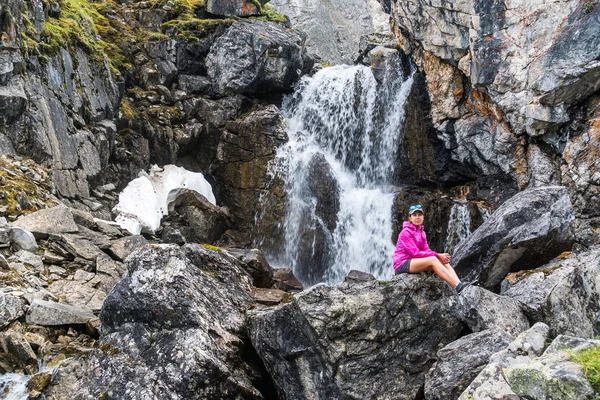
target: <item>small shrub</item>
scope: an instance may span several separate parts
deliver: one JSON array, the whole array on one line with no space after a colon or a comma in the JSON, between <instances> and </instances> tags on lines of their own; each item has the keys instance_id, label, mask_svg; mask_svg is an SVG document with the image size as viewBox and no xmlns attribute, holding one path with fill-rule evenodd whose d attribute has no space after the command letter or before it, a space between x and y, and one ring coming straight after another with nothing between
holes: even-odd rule
<instances>
[{"instance_id":1,"label":"small shrub","mask_svg":"<svg viewBox=\"0 0 600 400\"><path fill-rule=\"evenodd\" d=\"M585 13L588 14L592 13L594 9L594 3L590 1L590 2L585 3Z\"/></svg>"}]
</instances>

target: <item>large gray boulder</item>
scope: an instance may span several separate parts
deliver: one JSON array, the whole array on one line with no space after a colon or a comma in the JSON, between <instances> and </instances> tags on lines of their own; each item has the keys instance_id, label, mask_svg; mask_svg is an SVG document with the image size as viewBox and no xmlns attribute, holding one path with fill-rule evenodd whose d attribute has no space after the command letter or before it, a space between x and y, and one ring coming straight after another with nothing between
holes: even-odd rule
<instances>
[{"instance_id":1,"label":"large gray boulder","mask_svg":"<svg viewBox=\"0 0 600 400\"><path fill-rule=\"evenodd\" d=\"M500 207L474 232L456 248L453 258L453 263L458 274L465 280L478 279L483 287L490 289L498 289L499 284L510 271L536 268L546 263L564 251L570 250L574 242L574 214L570 199L566 188L558 186L545 186L526 190L509 199Z\"/></svg>"},{"instance_id":2,"label":"large gray boulder","mask_svg":"<svg viewBox=\"0 0 600 400\"><path fill-rule=\"evenodd\" d=\"M78 227L75 223L73 215L68 207L60 205L55 207L40 210L30 214L19 217L12 225L18 227L25 229L33 233L36 239L40 239L47 238L49 234L53 234L74 233L79 231Z\"/></svg>"},{"instance_id":3,"label":"large gray boulder","mask_svg":"<svg viewBox=\"0 0 600 400\"><path fill-rule=\"evenodd\" d=\"M446 298L454 292L448 286L432 274L398 276L387 282L374 280L345 282L331 287L321 284L294 296L293 301L277 308L253 312L249 320L249 332L253 344L271 376L281 399L318 398L328 399L341 398L384 398L391 395L399 399L414 399L424 383L425 376L438 349L457 338L463 325L450 315Z\"/></svg>"},{"instance_id":4,"label":"large gray boulder","mask_svg":"<svg viewBox=\"0 0 600 400\"><path fill-rule=\"evenodd\" d=\"M477 287L468 287L458 296L450 299L452 314L465 323L473 332L477 332L490 329L500 329L511 334L511 335L516 336L530 327L529 322L522 310L519 302L509 298L495 294L483 288Z\"/></svg>"},{"instance_id":5,"label":"large gray boulder","mask_svg":"<svg viewBox=\"0 0 600 400\"><path fill-rule=\"evenodd\" d=\"M425 383L425 398L429 400L455 400L473 380L488 363L491 355L506 348L513 341L513 336L501 329L489 329L462 337L441 349L437 354L437 361L427 375Z\"/></svg>"},{"instance_id":6,"label":"large gray boulder","mask_svg":"<svg viewBox=\"0 0 600 400\"><path fill-rule=\"evenodd\" d=\"M384 9L384 3L376 0L335 0L326 2L306 0L270 0L269 4L289 17L294 29L307 33L307 49L325 62L333 64L353 64L357 56L361 37L374 32L381 33L390 33L389 16Z\"/></svg>"},{"instance_id":7,"label":"large gray boulder","mask_svg":"<svg viewBox=\"0 0 600 400\"><path fill-rule=\"evenodd\" d=\"M534 358L540 356L544 351L549 335L549 327L542 323L537 323L533 327L519 335L507 348L496 353L491 356L488 364L471 383L464 391L459 398L461 400L473 400L471 399L491 400L501 398L513 400L520 399L512 389L503 373L504 369L531 363Z\"/></svg>"},{"instance_id":8,"label":"large gray boulder","mask_svg":"<svg viewBox=\"0 0 600 400\"><path fill-rule=\"evenodd\" d=\"M503 296L520 302L524 311L531 320L543 322L550 326L554 335L562 334L590 338L600 335L600 326L598 320L598 310L600 310L600 248L594 247L587 251L577 254L572 253L564 257L559 257L550 263L531 271L525 271L512 274L503 282Z\"/></svg>"},{"instance_id":9,"label":"large gray boulder","mask_svg":"<svg viewBox=\"0 0 600 400\"><path fill-rule=\"evenodd\" d=\"M543 324L539 323L521 335L505 349L495 354L490 358L490 362L459 398L460 400L475 399L488 400L501 398L506 399L582 399L593 399L597 394L586 377L583 367L572 360L576 353L594 347L600 346L600 341L584 339L568 336L560 335L544 350L548 331L548 327Z\"/></svg>"},{"instance_id":10,"label":"large gray boulder","mask_svg":"<svg viewBox=\"0 0 600 400\"><path fill-rule=\"evenodd\" d=\"M255 21L238 21L229 28L226 33L217 39L211 48L206 60L206 66L208 74L215 84L214 90L222 94L229 94L242 93L246 94L280 92L289 92L291 87L310 66L308 60L305 55L304 40L298 33L288 31L282 26L276 23Z\"/></svg>"},{"instance_id":11,"label":"large gray boulder","mask_svg":"<svg viewBox=\"0 0 600 400\"><path fill-rule=\"evenodd\" d=\"M246 358L244 341L245 311L252 303L251 290L247 275L218 251L195 245L187 245L182 248L175 245L145 246L130 255L126 260L127 273L111 292L105 301L101 314L102 332L99 349L85 357L71 360L61 365L58 378L46 393L48 399L61 399L68 394L72 397L84 399L111 398L153 399L262 399L264 395L256 388L265 378L249 364L259 360Z\"/></svg>"}]
</instances>

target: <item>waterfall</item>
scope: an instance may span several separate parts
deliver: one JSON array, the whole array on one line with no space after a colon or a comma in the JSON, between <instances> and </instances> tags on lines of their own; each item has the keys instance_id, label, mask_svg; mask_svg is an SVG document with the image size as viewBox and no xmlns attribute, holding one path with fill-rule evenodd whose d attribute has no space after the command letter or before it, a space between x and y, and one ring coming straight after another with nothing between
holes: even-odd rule
<instances>
[{"instance_id":1,"label":"waterfall","mask_svg":"<svg viewBox=\"0 0 600 400\"><path fill-rule=\"evenodd\" d=\"M448 225L446 240L445 252L452 254L458 245L471 234L471 215L469 209L469 203L466 201L455 201L451 209Z\"/></svg>"},{"instance_id":2,"label":"waterfall","mask_svg":"<svg viewBox=\"0 0 600 400\"><path fill-rule=\"evenodd\" d=\"M472 215L471 208L475 205L478 214L483 222L491 215L491 211L487 208L480 205L471 203L465 200L455 200L455 201L451 209L448 225L445 247L445 251L452 254L459 244L469 236L472 232L471 222L472 220Z\"/></svg>"},{"instance_id":3,"label":"waterfall","mask_svg":"<svg viewBox=\"0 0 600 400\"><path fill-rule=\"evenodd\" d=\"M389 190L396 160L396 153L405 115L405 105L412 83L412 77L403 76L401 62L398 56L384 75L377 80L368 66L337 66L323 69L311 77L305 77L294 94L285 100L283 111L288 120L288 142L279 149L271 165L273 175L284 179L287 201L285 217L281 222L284 246L277 254L267 254L273 265L289 266L305 286L321 282L333 283L341 281L351 269L369 272L382 279L389 278L393 275L392 256L395 245L392 241L392 209L394 194Z\"/></svg>"}]
</instances>

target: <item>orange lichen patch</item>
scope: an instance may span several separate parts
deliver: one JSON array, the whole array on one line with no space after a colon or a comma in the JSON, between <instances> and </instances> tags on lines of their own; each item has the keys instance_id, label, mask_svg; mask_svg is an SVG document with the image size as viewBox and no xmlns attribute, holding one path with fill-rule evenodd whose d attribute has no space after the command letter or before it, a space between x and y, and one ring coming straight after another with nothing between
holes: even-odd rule
<instances>
[{"instance_id":1,"label":"orange lichen patch","mask_svg":"<svg viewBox=\"0 0 600 400\"><path fill-rule=\"evenodd\" d=\"M513 285L523 280L528 277L537 273L542 273L546 276L550 275L558 269L562 267L562 263L560 265L552 267L546 268L540 268L532 270L526 270L510 273L506 276L506 280L512 285Z\"/></svg>"},{"instance_id":2,"label":"orange lichen patch","mask_svg":"<svg viewBox=\"0 0 600 400\"><path fill-rule=\"evenodd\" d=\"M563 260L570 256L572 254L574 254L570 251L565 251L556 257L556 259L561 260Z\"/></svg>"}]
</instances>

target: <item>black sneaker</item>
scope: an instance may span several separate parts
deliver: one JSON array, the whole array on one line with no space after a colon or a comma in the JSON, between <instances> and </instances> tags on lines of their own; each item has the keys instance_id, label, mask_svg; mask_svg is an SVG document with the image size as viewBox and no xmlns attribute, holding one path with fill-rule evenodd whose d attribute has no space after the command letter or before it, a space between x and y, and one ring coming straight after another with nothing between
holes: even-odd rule
<instances>
[{"instance_id":1,"label":"black sneaker","mask_svg":"<svg viewBox=\"0 0 600 400\"><path fill-rule=\"evenodd\" d=\"M456 289L457 294L461 294L464 290L467 287L472 286L472 282L460 282Z\"/></svg>"}]
</instances>

